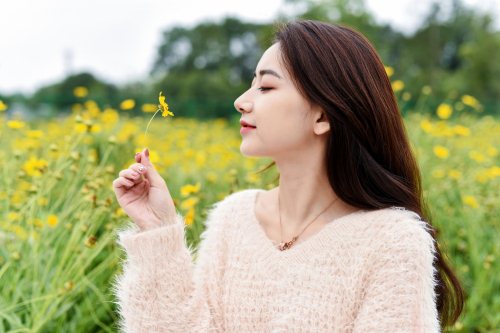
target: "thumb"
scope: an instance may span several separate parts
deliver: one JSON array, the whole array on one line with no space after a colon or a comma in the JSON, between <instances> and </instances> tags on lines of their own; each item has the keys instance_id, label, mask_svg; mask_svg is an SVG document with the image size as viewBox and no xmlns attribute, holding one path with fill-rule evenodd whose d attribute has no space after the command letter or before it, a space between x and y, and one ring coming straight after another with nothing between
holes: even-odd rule
<instances>
[{"instance_id":1,"label":"thumb","mask_svg":"<svg viewBox=\"0 0 500 333\"><path fill-rule=\"evenodd\" d=\"M144 148L142 152L140 154L140 163L146 167L147 171L145 175L146 177L149 181L151 185L151 186L156 187L164 186L165 182L161 176L155 168L149 158L149 152L148 148Z\"/></svg>"}]
</instances>

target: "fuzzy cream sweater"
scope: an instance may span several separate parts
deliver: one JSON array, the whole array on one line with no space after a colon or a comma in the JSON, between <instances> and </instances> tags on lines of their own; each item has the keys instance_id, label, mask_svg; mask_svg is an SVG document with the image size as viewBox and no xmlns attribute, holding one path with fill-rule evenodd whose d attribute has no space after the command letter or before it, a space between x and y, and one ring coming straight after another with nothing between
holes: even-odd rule
<instances>
[{"instance_id":1,"label":"fuzzy cream sweater","mask_svg":"<svg viewBox=\"0 0 500 333\"><path fill-rule=\"evenodd\" d=\"M232 332L236 333L253 332L436 332L440 331L434 290L436 271L434 266L435 244L427 230L427 225L416 213L397 207L375 210L361 210L332 221L315 234L281 252L267 236L255 215L255 200L258 189L246 189L232 194L210 207L196 258L194 249L185 242L185 223L180 213L172 224L141 232L133 223L119 231L119 243L126 252L123 274L117 275L112 287L118 301L120 331L129 333L146 332Z\"/></svg>"}]
</instances>

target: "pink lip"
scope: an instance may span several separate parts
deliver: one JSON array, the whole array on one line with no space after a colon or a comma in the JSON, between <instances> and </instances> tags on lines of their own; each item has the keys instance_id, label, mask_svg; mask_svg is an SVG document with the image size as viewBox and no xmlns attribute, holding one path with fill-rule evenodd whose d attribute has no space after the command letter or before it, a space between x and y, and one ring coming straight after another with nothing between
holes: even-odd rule
<instances>
[{"instance_id":1,"label":"pink lip","mask_svg":"<svg viewBox=\"0 0 500 333\"><path fill-rule=\"evenodd\" d=\"M247 133L253 130L255 130L255 128L253 127L241 127L240 132L242 134Z\"/></svg>"}]
</instances>

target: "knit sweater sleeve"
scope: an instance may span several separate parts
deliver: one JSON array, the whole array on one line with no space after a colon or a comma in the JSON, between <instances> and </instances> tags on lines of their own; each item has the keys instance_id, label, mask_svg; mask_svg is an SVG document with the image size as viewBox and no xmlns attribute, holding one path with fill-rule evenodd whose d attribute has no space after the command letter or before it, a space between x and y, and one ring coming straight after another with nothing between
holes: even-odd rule
<instances>
[{"instance_id":1,"label":"knit sweater sleeve","mask_svg":"<svg viewBox=\"0 0 500 333\"><path fill-rule=\"evenodd\" d=\"M120 317L119 326L121 332L132 333L146 332L150 333L179 332L220 332L224 331L221 304L221 280L225 268L226 234L225 226L224 200L215 204L207 216L205 231L201 234L201 238L195 266L192 260L193 250L185 243L185 224L182 217L178 212L175 223L145 231L139 231L136 227L119 232L119 244L125 249L127 257L123 266L123 274L117 277L113 286L117 298Z\"/></svg>"},{"instance_id":2,"label":"knit sweater sleeve","mask_svg":"<svg viewBox=\"0 0 500 333\"><path fill-rule=\"evenodd\" d=\"M371 251L369 263L371 268L366 275L361 304L354 325L353 332L396 332L429 333L440 332L435 293L436 279L436 271L434 266L435 254L435 247L434 240L429 232L427 223L419 218L417 214L411 212L412 216L405 215L402 219L389 223L384 223L376 226L379 230L375 239L375 246Z\"/></svg>"}]
</instances>

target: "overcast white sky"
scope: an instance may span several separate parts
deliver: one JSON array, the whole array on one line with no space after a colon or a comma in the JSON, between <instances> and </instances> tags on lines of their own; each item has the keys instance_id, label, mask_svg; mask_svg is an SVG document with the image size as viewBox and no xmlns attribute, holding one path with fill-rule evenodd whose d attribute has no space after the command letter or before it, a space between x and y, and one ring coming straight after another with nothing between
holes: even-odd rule
<instances>
[{"instance_id":1,"label":"overcast white sky","mask_svg":"<svg viewBox=\"0 0 500 333\"><path fill-rule=\"evenodd\" d=\"M90 0L82 1L60 0L19 0L11 1L1 0L0 8L0 93L22 92L31 93L42 85L49 84L62 79L70 69L72 73L88 70L101 79L117 84L145 77L152 64L162 30L177 24L191 26L205 19L218 20L227 15L235 15L243 19L262 22L270 22L276 15L283 0L258 0L246 1L224 0L185 0L173 2L172 0ZM388 22L402 31L411 32L428 9L429 0L364 0L380 22ZM495 26L500 27L500 0L465 0L465 4L495 13Z\"/></svg>"}]
</instances>

